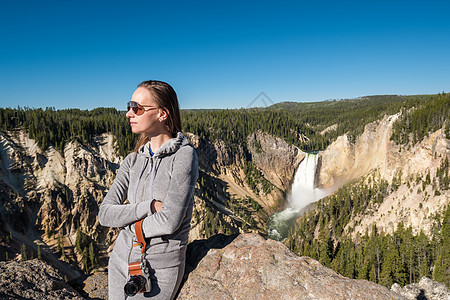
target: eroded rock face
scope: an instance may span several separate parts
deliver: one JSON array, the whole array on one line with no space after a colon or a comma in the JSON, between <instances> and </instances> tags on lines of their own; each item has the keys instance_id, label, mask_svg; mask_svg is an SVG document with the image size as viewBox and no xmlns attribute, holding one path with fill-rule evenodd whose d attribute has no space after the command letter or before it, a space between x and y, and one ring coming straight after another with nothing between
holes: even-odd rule
<instances>
[{"instance_id":1,"label":"eroded rock face","mask_svg":"<svg viewBox=\"0 0 450 300\"><path fill-rule=\"evenodd\" d=\"M0 299L53 299L57 300L62 299L84 299L73 288L68 285L57 271L47 264L37 259L23 262L10 261L12 262L0 262Z\"/></svg>"},{"instance_id":2,"label":"eroded rock face","mask_svg":"<svg viewBox=\"0 0 450 300\"><path fill-rule=\"evenodd\" d=\"M368 227L369 231L373 224L386 233L392 233L399 222L412 227L414 234L423 230L427 235L431 235L435 221L434 215L441 213L448 204L448 191L440 189L437 184L438 180L436 173L445 159L450 157L450 142L442 129L430 134L420 142L414 145L398 145L390 139L392 132L392 127L398 115L384 117L383 119L366 125L364 132L354 143L349 141L345 135L340 137L324 151L319 153L319 161L317 183L319 188L328 188L335 190L352 181L365 177L366 183L369 177L378 181L382 180L390 184L395 178L398 188L389 189L389 193L378 206L371 207L372 211L363 215L357 216L350 221L346 228L352 228L353 236L359 233L363 235ZM428 183L423 184L428 178ZM441 192L436 193L439 188Z\"/></svg>"},{"instance_id":3,"label":"eroded rock face","mask_svg":"<svg viewBox=\"0 0 450 300\"><path fill-rule=\"evenodd\" d=\"M287 190L294 177L296 169L305 156L306 154L296 147L288 144L284 140L259 131L252 134L247 137L247 143L252 156L252 160L258 168L262 170L266 178L272 183L282 190Z\"/></svg>"},{"instance_id":4,"label":"eroded rock face","mask_svg":"<svg viewBox=\"0 0 450 300\"><path fill-rule=\"evenodd\" d=\"M356 179L368 173L372 170L376 169L380 172L380 176L390 182L395 174L401 170L404 181L408 176L431 171L433 174L443 158L450 156L450 144L443 130L439 130L424 138L422 142L410 147L400 146L390 140L392 133L392 127L399 115L385 116L382 120L367 124L362 135L353 143L348 140L346 135L341 136L324 151L319 153L320 167L317 186L326 188L344 184L354 179Z\"/></svg>"},{"instance_id":5,"label":"eroded rock face","mask_svg":"<svg viewBox=\"0 0 450 300\"><path fill-rule=\"evenodd\" d=\"M179 295L178 299L330 299L334 300L339 299L404 299L403 297L384 287L368 281L350 279L342 276L323 266L318 262L308 257L300 257L291 252L287 247L280 242L265 239L257 234L250 233L241 235L222 249L213 247L190 274Z\"/></svg>"},{"instance_id":6,"label":"eroded rock face","mask_svg":"<svg viewBox=\"0 0 450 300\"><path fill-rule=\"evenodd\" d=\"M195 135L190 133L186 133L186 135L189 139L189 141L195 148L197 152L199 161L199 167L204 170L219 173L222 168L229 166L236 163L240 160L242 153L233 153L229 147L224 142L220 140L215 142L211 142L203 139Z\"/></svg>"},{"instance_id":7,"label":"eroded rock face","mask_svg":"<svg viewBox=\"0 0 450 300\"><path fill-rule=\"evenodd\" d=\"M20 243L30 245L30 241L38 240L50 248L56 249L55 243L59 238L62 245L66 246L65 254L68 262L75 266L81 265L80 258L70 249L76 239L76 234L78 227L95 242L108 245L115 237L115 231L99 226L97 219L98 206L112 183L121 159L115 152L115 138L110 134L105 134L95 137L94 143L84 146L75 141L67 143L62 153L51 146L44 151L22 130L17 130L12 132L0 133L0 185L1 189L0 202L5 209L0 209L0 232L12 232L12 236ZM67 274L70 280L74 279L72 275ZM27 232L26 237L22 236L23 232Z\"/></svg>"},{"instance_id":8,"label":"eroded rock face","mask_svg":"<svg viewBox=\"0 0 450 300\"><path fill-rule=\"evenodd\" d=\"M322 188L328 188L336 186L340 186L352 180L360 177L366 174L371 170L379 167L384 169L387 162L387 157L390 141L392 125L399 116L395 115L394 116L386 117L380 121L366 125L364 132L355 143L350 142L346 135L338 137L327 149L319 154L320 167L317 185Z\"/></svg>"}]
</instances>

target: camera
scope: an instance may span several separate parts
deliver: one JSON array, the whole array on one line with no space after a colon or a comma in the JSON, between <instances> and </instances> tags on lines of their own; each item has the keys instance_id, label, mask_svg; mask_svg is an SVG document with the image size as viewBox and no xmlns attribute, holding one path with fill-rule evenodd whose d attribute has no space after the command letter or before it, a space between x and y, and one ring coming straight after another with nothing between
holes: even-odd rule
<instances>
[{"instance_id":1,"label":"camera","mask_svg":"<svg viewBox=\"0 0 450 300\"><path fill-rule=\"evenodd\" d=\"M148 275L148 268L145 259L143 262L139 262L129 263L128 267L130 278L124 287L124 291L127 296L133 296L138 293L149 292L151 291L151 284L150 279Z\"/></svg>"}]
</instances>

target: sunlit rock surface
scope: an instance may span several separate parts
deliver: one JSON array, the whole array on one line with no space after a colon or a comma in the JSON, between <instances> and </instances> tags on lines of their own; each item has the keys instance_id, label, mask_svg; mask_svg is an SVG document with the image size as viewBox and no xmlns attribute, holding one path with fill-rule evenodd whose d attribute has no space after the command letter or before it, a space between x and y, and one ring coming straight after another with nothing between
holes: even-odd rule
<instances>
[{"instance_id":1,"label":"sunlit rock surface","mask_svg":"<svg viewBox=\"0 0 450 300\"><path fill-rule=\"evenodd\" d=\"M241 234L225 247L210 245L210 250L201 260L196 267L188 276L187 280L182 288L178 299L334 299L405 299L401 296L385 287L368 281L350 279L342 276L309 257L300 257L291 252L287 247L280 242L264 239L259 234ZM199 254L203 252L209 247L199 247ZM222 245L227 243L222 240Z\"/></svg>"}]
</instances>

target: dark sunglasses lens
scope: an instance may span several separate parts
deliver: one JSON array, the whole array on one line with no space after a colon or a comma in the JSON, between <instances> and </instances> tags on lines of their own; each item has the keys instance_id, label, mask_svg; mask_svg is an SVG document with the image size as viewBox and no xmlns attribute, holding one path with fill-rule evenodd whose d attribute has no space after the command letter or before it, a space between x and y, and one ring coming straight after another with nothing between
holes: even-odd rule
<instances>
[{"instance_id":1,"label":"dark sunglasses lens","mask_svg":"<svg viewBox=\"0 0 450 300\"><path fill-rule=\"evenodd\" d=\"M127 104L127 111L131 110L129 109L131 108L134 114L139 115L141 114L137 113L141 111L140 110L137 103L135 102L129 101Z\"/></svg>"}]
</instances>

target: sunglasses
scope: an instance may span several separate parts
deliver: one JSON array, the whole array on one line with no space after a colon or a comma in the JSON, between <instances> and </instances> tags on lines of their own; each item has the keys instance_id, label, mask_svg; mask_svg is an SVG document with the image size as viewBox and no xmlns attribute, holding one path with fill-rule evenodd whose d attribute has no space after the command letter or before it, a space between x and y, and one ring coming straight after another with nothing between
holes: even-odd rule
<instances>
[{"instance_id":1,"label":"sunglasses","mask_svg":"<svg viewBox=\"0 0 450 300\"><path fill-rule=\"evenodd\" d=\"M158 107L152 106L141 105L136 102L132 101L128 101L127 104L127 110L128 112L131 108L135 115L139 116L143 114L147 111L154 109L158 109ZM150 107L149 109L145 109L145 107Z\"/></svg>"}]
</instances>

